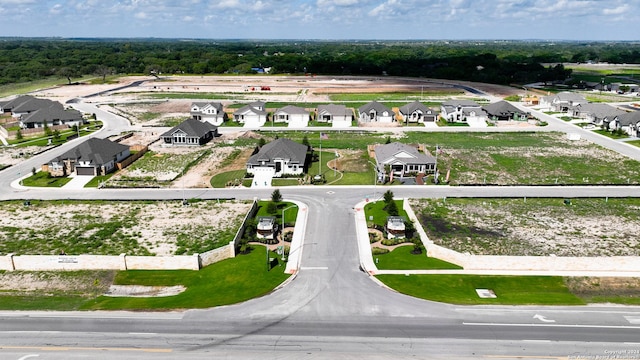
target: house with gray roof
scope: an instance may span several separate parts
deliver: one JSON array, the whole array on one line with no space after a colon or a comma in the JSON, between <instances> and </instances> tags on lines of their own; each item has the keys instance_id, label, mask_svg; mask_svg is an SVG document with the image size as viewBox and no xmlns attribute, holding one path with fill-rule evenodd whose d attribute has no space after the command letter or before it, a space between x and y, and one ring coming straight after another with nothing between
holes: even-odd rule
<instances>
[{"instance_id":1,"label":"house with gray roof","mask_svg":"<svg viewBox=\"0 0 640 360\"><path fill-rule=\"evenodd\" d=\"M286 123L294 127L307 127L310 117L310 112L307 110L301 107L290 105L288 105L278 109L273 113L272 118L273 123Z\"/></svg>"},{"instance_id":2,"label":"house with gray roof","mask_svg":"<svg viewBox=\"0 0 640 360\"><path fill-rule=\"evenodd\" d=\"M439 114L437 110L432 109L420 102L414 101L399 108L399 116L401 120L405 123L415 123L436 122Z\"/></svg>"},{"instance_id":3,"label":"house with gray roof","mask_svg":"<svg viewBox=\"0 0 640 360\"><path fill-rule=\"evenodd\" d=\"M403 177L410 174L431 174L436 172L436 158L428 154L419 151L417 147L397 142L393 142L388 144L374 146L375 157L380 180L380 174L388 167L390 173L387 174L391 180L395 177Z\"/></svg>"},{"instance_id":4,"label":"house with gray roof","mask_svg":"<svg viewBox=\"0 0 640 360\"><path fill-rule=\"evenodd\" d=\"M619 116L615 119L609 123L608 129L612 131L615 130L620 129L626 133L630 136L635 137L639 137L640 119L640 111L631 111L633 112L626 113Z\"/></svg>"},{"instance_id":5,"label":"house with gray roof","mask_svg":"<svg viewBox=\"0 0 640 360\"><path fill-rule=\"evenodd\" d=\"M90 138L68 151L50 161L47 165L48 170L52 176L66 176L71 174L95 176L104 175L114 171L116 164L130 156L130 150L128 146L105 139L95 138Z\"/></svg>"},{"instance_id":6,"label":"house with gray roof","mask_svg":"<svg viewBox=\"0 0 640 360\"><path fill-rule=\"evenodd\" d=\"M375 101L369 103L362 106L358 109L359 121L365 123L375 122L384 123L392 123L395 119L395 112L391 109L384 105Z\"/></svg>"},{"instance_id":7,"label":"house with gray roof","mask_svg":"<svg viewBox=\"0 0 640 360\"><path fill-rule=\"evenodd\" d=\"M353 110L341 104L323 104L317 106L317 114L316 121L323 123L331 123L333 127L349 127L352 125L353 117Z\"/></svg>"},{"instance_id":8,"label":"house with gray roof","mask_svg":"<svg viewBox=\"0 0 640 360\"><path fill-rule=\"evenodd\" d=\"M186 120L159 136L164 144L171 145L192 145L190 146L202 145L214 138L217 134L217 127L208 122L203 122L191 118Z\"/></svg>"},{"instance_id":9,"label":"house with gray roof","mask_svg":"<svg viewBox=\"0 0 640 360\"><path fill-rule=\"evenodd\" d=\"M42 128L46 126L67 125L70 127L75 125L79 126L87 122L82 113L74 109L63 109L61 105L60 107L54 106L41 108L29 113L21 115L19 118L19 124L22 129L38 128Z\"/></svg>"},{"instance_id":10,"label":"house with gray roof","mask_svg":"<svg viewBox=\"0 0 640 360\"><path fill-rule=\"evenodd\" d=\"M620 110L608 104L602 103L586 103L582 104L578 104L570 109L572 116L584 119L594 125L607 128L609 123L618 117L626 113L626 111Z\"/></svg>"},{"instance_id":11,"label":"house with gray roof","mask_svg":"<svg viewBox=\"0 0 640 360\"><path fill-rule=\"evenodd\" d=\"M441 117L450 122L467 122L471 118L484 118L485 114L482 110L482 106L471 100L449 100L441 103Z\"/></svg>"},{"instance_id":12,"label":"house with gray roof","mask_svg":"<svg viewBox=\"0 0 640 360\"><path fill-rule=\"evenodd\" d=\"M46 99L38 98L28 95L23 95L2 103L1 105L3 113L11 112L13 117L19 118L22 115L28 114L37 110L50 107L55 107L61 110L63 109L63 105L58 102L53 101Z\"/></svg>"},{"instance_id":13,"label":"house with gray roof","mask_svg":"<svg viewBox=\"0 0 640 360\"><path fill-rule=\"evenodd\" d=\"M550 109L554 111L561 112L569 112L571 108L579 104L583 104L588 102L583 95L571 92L561 92L556 94L543 97L540 99L540 103L541 107Z\"/></svg>"},{"instance_id":14,"label":"house with gray roof","mask_svg":"<svg viewBox=\"0 0 640 360\"><path fill-rule=\"evenodd\" d=\"M487 115L488 118L492 120L504 121L517 120L523 120L523 121L528 119L528 114L515 106L506 101L503 100L483 106L482 109Z\"/></svg>"},{"instance_id":15,"label":"house with gray roof","mask_svg":"<svg viewBox=\"0 0 640 360\"><path fill-rule=\"evenodd\" d=\"M273 177L281 177L287 175L300 175L305 173L307 165L307 156L308 146L293 141L289 139L280 138L262 146L257 152L250 157L247 163L247 173L252 174L263 171L271 173Z\"/></svg>"},{"instance_id":16,"label":"house with gray roof","mask_svg":"<svg viewBox=\"0 0 640 360\"><path fill-rule=\"evenodd\" d=\"M268 113L265 109L265 102L253 102L242 107L235 111L233 115L235 121L242 124L245 124L245 127L259 127L263 126L266 122L268 117Z\"/></svg>"},{"instance_id":17,"label":"house with gray roof","mask_svg":"<svg viewBox=\"0 0 640 360\"><path fill-rule=\"evenodd\" d=\"M224 111L222 103L217 102L192 102L190 112L192 118L196 120L210 123L216 126L220 126L223 122L228 120L228 114Z\"/></svg>"}]
</instances>

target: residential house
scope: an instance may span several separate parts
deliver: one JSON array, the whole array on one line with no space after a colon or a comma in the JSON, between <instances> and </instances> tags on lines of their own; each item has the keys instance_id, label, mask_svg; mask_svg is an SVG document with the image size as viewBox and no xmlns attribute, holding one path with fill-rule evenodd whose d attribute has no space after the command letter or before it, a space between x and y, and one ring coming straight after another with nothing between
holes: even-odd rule
<instances>
[{"instance_id":1,"label":"residential house","mask_svg":"<svg viewBox=\"0 0 640 360\"><path fill-rule=\"evenodd\" d=\"M96 176L108 174L116 168L116 164L130 156L130 150L128 146L105 139L95 138L91 138L86 140L74 148L51 160L47 165L49 171L52 176L66 176L71 174Z\"/></svg>"},{"instance_id":2,"label":"residential house","mask_svg":"<svg viewBox=\"0 0 640 360\"><path fill-rule=\"evenodd\" d=\"M362 106L358 109L359 117L359 121L367 123L371 122L388 123L392 123L395 119L395 112L391 109L382 104L375 101L369 103Z\"/></svg>"},{"instance_id":3,"label":"residential house","mask_svg":"<svg viewBox=\"0 0 640 360\"><path fill-rule=\"evenodd\" d=\"M420 102L415 101L399 108L399 116L401 120L406 123L415 123L436 122L439 114L436 110L429 108Z\"/></svg>"},{"instance_id":4,"label":"residential house","mask_svg":"<svg viewBox=\"0 0 640 360\"><path fill-rule=\"evenodd\" d=\"M485 117L484 113L481 106L475 102L470 100L449 100L441 103L441 112L440 116L449 122L467 122L470 120L480 119Z\"/></svg>"},{"instance_id":5,"label":"residential house","mask_svg":"<svg viewBox=\"0 0 640 360\"><path fill-rule=\"evenodd\" d=\"M12 116L16 118L30 113L43 108L54 107L58 108L62 111L63 107L59 102L52 101L47 99L36 98L32 96L28 95L20 96L8 101L1 104L3 113L11 112Z\"/></svg>"},{"instance_id":6,"label":"residential house","mask_svg":"<svg viewBox=\"0 0 640 360\"><path fill-rule=\"evenodd\" d=\"M258 217L257 226L257 230L256 235L258 239L265 239L270 240L274 239L277 231L277 227L276 218L272 216L265 216L263 217Z\"/></svg>"},{"instance_id":7,"label":"residential house","mask_svg":"<svg viewBox=\"0 0 640 360\"><path fill-rule=\"evenodd\" d=\"M630 136L635 137L639 137L640 133L639 131L640 123L640 111L631 111L633 112L626 113L619 116L615 119L609 123L608 129L613 131L614 130L620 129L626 133Z\"/></svg>"},{"instance_id":8,"label":"residential house","mask_svg":"<svg viewBox=\"0 0 640 360\"><path fill-rule=\"evenodd\" d=\"M583 104L588 102L585 97L579 94L571 92L561 92L556 94L547 96L541 98L540 103L541 106L557 112L569 112L570 109L579 104Z\"/></svg>"},{"instance_id":9,"label":"residential house","mask_svg":"<svg viewBox=\"0 0 640 360\"><path fill-rule=\"evenodd\" d=\"M350 127L352 123L353 119L353 109L348 108L344 105L336 104L327 104L325 105L318 105L317 112L317 116L316 121L324 123L331 123L333 127Z\"/></svg>"},{"instance_id":10,"label":"residential house","mask_svg":"<svg viewBox=\"0 0 640 360\"><path fill-rule=\"evenodd\" d=\"M217 127L208 122L203 122L191 118L186 120L164 133L160 135L163 143L171 145L202 145L214 138L217 134Z\"/></svg>"},{"instance_id":11,"label":"residential house","mask_svg":"<svg viewBox=\"0 0 640 360\"><path fill-rule=\"evenodd\" d=\"M273 177L280 177L288 175L300 175L305 172L307 164L307 156L308 146L284 138L280 138L262 146L257 152L250 157L247 163L247 173L252 174L262 171L267 171L271 173Z\"/></svg>"},{"instance_id":12,"label":"residential house","mask_svg":"<svg viewBox=\"0 0 640 360\"><path fill-rule=\"evenodd\" d=\"M636 93L640 90L640 86L639 84L631 83L610 83L609 86L610 90L617 93L621 94L628 93Z\"/></svg>"},{"instance_id":13,"label":"residential house","mask_svg":"<svg viewBox=\"0 0 640 360\"><path fill-rule=\"evenodd\" d=\"M296 106L291 105L287 105L275 111L272 116L272 121L275 123L287 123L291 127L307 127L310 117L310 112L303 108Z\"/></svg>"},{"instance_id":14,"label":"residential house","mask_svg":"<svg viewBox=\"0 0 640 360\"><path fill-rule=\"evenodd\" d=\"M386 223L385 228L387 235L387 239L401 239L406 237L406 231L404 218L399 216L389 216Z\"/></svg>"},{"instance_id":15,"label":"residential house","mask_svg":"<svg viewBox=\"0 0 640 360\"><path fill-rule=\"evenodd\" d=\"M224 111L222 103L217 102L192 102L190 113L193 119L200 121L204 121L212 124L216 126L220 126L223 122L228 120L228 114Z\"/></svg>"},{"instance_id":16,"label":"residential house","mask_svg":"<svg viewBox=\"0 0 640 360\"><path fill-rule=\"evenodd\" d=\"M380 178L380 172L386 172L387 166L389 170L389 174L387 174L392 181L394 177L400 177L409 176L417 174L428 174L435 173L436 169L436 158L428 154L420 152L416 147L397 142L393 142L388 144L374 146L375 157L379 174L379 180L385 180Z\"/></svg>"},{"instance_id":17,"label":"residential house","mask_svg":"<svg viewBox=\"0 0 640 360\"><path fill-rule=\"evenodd\" d=\"M75 125L79 126L87 122L86 120L80 112L74 109L69 109L65 110L61 107L53 106L48 106L50 107L41 108L29 113L21 115L19 118L19 124L22 129L35 128L42 128L46 126L67 125L71 127Z\"/></svg>"},{"instance_id":18,"label":"residential house","mask_svg":"<svg viewBox=\"0 0 640 360\"><path fill-rule=\"evenodd\" d=\"M488 118L492 120L504 121L517 120L523 120L523 121L528 119L528 114L506 101L502 100L495 103L489 104L482 107L482 110L484 110Z\"/></svg>"},{"instance_id":19,"label":"residential house","mask_svg":"<svg viewBox=\"0 0 640 360\"><path fill-rule=\"evenodd\" d=\"M602 103L586 103L582 104L578 104L570 109L571 116L581 118L596 126L607 128L610 122L619 116L625 114L626 112L618 109L610 105Z\"/></svg>"},{"instance_id":20,"label":"residential house","mask_svg":"<svg viewBox=\"0 0 640 360\"><path fill-rule=\"evenodd\" d=\"M265 109L265 102L255 102L244 106L234 112L233 116L235 121L242 124L245 124L245 127L259 127L264 126L267 120L268 114Z\"/></svg>"}]
</instances>

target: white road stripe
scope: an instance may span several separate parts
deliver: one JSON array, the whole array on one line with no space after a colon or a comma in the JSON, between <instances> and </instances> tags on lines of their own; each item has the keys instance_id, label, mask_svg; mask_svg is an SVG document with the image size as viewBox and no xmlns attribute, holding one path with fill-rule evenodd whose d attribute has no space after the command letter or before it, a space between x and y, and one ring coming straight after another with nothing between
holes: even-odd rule
<instances>
[{"instance_id":1,"label":"white road stripe","mask_svg":"<svg viewBox=\"0 0 640 360\"><path fill-rule=\"evenodd\" d=\"M569 324L537 324L531 323L527 324L513 323L483 323L463 322L462 324L466 326L491 326L514 327L552 327L575 328L590 328L613 329L640 329L640 326L627 326L605 325L591 325Z\"/></svg>"}]
</instances>

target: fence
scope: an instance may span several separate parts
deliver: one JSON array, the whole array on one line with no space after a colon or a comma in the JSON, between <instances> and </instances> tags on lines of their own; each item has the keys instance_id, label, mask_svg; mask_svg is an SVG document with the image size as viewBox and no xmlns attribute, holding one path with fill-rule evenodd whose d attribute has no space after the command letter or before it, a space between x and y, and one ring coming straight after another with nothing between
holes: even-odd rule
<instances>
[{"instance_id":1,"label":"fence","mask_svg":"<svg viewBox=\"0 0 640 360\"><path fill-rule=\"evenodd\" d=\"M130 256L125 254L115 255L21 255L9 254L0 258L0 271L63 271L86 270L177 270L181 269L196 270L222 260L235 257L235 249L244 232L247 220L254 217L258 209L258 200L254 199L253 204L244 219L234 238L228 245L200 254L181 256Z\"/></svg>"}]
</instances>

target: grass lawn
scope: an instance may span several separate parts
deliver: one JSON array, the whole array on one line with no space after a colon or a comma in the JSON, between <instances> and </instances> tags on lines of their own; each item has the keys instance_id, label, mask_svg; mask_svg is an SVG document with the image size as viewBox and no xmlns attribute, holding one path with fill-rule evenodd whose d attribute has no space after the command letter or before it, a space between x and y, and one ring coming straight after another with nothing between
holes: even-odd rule
<instances>
[{"instance_id":1,"label":"grass lawn","mask_svg":"<svg viewBox=\"0 0 640 360\"><path fill-rule=\"evenodd\" d=\"M365 205L365 216L369 224L370 216L373 216L373 223L379 226L385 227L389 214L384 210L385 205L385 201L375 201L377 202L372 202ZM394 200L397 206L399 215L400 216L408 219L406 212L403 208L403 200ZM382 197L382 194L379 195Z\"/></svg>"},{"instance_id":2,"label":"grass lawn","mask_svg":"<svg viewBox=\"0 0 640 360\"><path fill-rule=\"evenodd\" d=\"M88 188L96 188L101 185L100 184L100 183L108 181L115 173L109 173L109 174L102 176L95 176L83 187Z\"/></svg>"},{"instance_id":3,"label":"grass lawn","mask_svg":"<svg viewBox=\"0 0 640 360\"><path fill-rule=\"evenodd\" d=\"M212 187L217 188L222 188L226 187L227 183L231 182L240 181L244 178L246 171L244 170L235 170L218 174L212 177L210 181Z\"/></svg>"},{"instance_id":4,"label":"grass lawn","mask_svg":"<svg viewBox=\"0 0 640 360\"><path fill-rule=\"evenodd\" d=\"M638 147L640 147L640 140L634 140L630 141L628 141L625 143Z\"/></svg>"},{"instance_id":5,"label":"grass lawn","mask_svg":"<svg viewBox=\"0 0 640 360\"><path fill-rule=\"evenodd\" d=\"M276 221L278 224L282 224L282 212L285 208L285 222L283 223L290 225L295 223L297 219L298 207L294 203L290 202L279 202L277 205L277 209L276 213L268 213L268 203L271 201L258 201L258 210L256 214L256 218L262 216L272 216L276 217Z\"/></svg>"},{"instance_id":6,"label":"grass lawn","mask_svg":"<svg viewBox=\"0 0 640 360\"><path fill-rule=\"evenodd\" d=\"M623 134L621 135L615 134L610 131L602 130L603 129L599 129L597 130L593 130L593 132L606 136L613 139L620 139L627 138L630 136L627 134Z\"/></svg>"},{"instance_id":7,"label":"grass lawn","mask_svg":"<svg viewBox=\"0 0 640 360\"><path fill-rule=\"evenodd\" d=\"M67 84L67 79L55 76L44 79L32 81L8 84L0 86L0 97L5 97L11 95L21 94L25 94L33 91L55 86L63 86ZM79 79L73 78L72 81L77 82L75 81L81 82L86 81L93 78L93 76L86 76Z\"/></svg>"},{"instance_id":8,"label":"grass lawn","mask_svg":"<svg viewBox=\"0 0 640 360\"><path fill-rule=\"evenodd\" d=\"M378 275L377 278L390 287L404 294L428 300L456 304L474 305L482 304L523 305L533 304L540 305L584 305L585 301L570 292L564 283L562 277L524 276L486 276L464 275ZM494 299L483 299L478 296L475 289L491 289L498 296Z\"/></svg>"},{"instance_id":9,"label":"grass lawn","mask_svg":"<svg viewBox=\"0 0 640 360\"><path fill-rule=\"evenodd\" d=\"M280 264L267 271L265 248L261 246L254 246L252 251L246 255L242 255L213 264L198 271L181 270L173 271L128 271L120 272L116 275L115 284L126 285L145 285L164 286L183 285L188 289L177 296L148 298L117 298L101 296L86 302L80 308L84 310L166 310L196 308L206 308L237 303L265 295L286 280L290 275L284 273L284 264ZM273 251L271 258L279 259L278 255Z\"/></svg>"},{"instance_id":10,"label":"grass lawn","mask_svg":"<svg viewBox=\"0 0 640 360\"><path fill-rule=\"evenodd\" d=\"M378 269L383 270L417 270L440 269L462 269L460 266L438 259L426 256L424 253L417 255L411 253L414 247L411 243L410 245L401 246L388 253L379 255L374 255L374 260Z\"/></svg>"},{"instance_id":11,"label":"grass lawn","mask_svg":"<svg viewBox=\"0 0 640 360\"><path fill-rule=\"evenodd\" d=\"M71 181L71 178L65 177L50 177L50 174L47 172L41 171L36 173L36 174L22 180L22 186L41 187L61 187Z\"/></svg>"},{"instance_id":12,"label":"grass lawn","mask_svg":"<svg viewBox=\"0 0 640 360\"><path fill-rule=\"evenodd\" d=\"M295 186L300 185L299 180L298 178L273 178L272 181L272 186Z\"/></svg>"}]
</instances>

